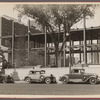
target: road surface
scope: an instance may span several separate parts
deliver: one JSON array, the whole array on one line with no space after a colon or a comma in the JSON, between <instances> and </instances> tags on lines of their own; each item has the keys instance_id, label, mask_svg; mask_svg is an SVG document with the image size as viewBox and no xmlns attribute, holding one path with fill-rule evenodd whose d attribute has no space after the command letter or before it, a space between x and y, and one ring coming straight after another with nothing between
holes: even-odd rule
<instances>
[{"instance_id":1,"label":"road surface","mask_svg":"<svg viewBox=\"0 0 100 100\"><path fill-rule=\"evenodd\" d=\"M0 83L0 94L5 94L3 95L7 94L5 95L9 94L7 95L11 94L16 95L14 94L21 95L100 95L100 84L93 85L89 84L72 84L74 83L68 84L44 84L34 83L36 84L32 83L34 84L21 83L17 83L11 84L12 83L6 84L4 84Z\"/></svg>"}]
</instances>

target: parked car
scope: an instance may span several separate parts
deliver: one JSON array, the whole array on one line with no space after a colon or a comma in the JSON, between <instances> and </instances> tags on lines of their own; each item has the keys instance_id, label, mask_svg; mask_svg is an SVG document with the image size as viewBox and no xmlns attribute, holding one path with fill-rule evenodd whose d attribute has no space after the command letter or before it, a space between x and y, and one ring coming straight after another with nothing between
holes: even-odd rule
<instances>
[{"instance_id":1,"label":"parked car","mask_svg":"<svg viewBox=\"0 0 100 100\"><path fill-rule=\"evenodd\" d=\"M73 68L71 71L71 73L67 74L64 75L59 78L59 81L62 81L63 84L67 84L69 82L85 82L83 83L88 82L91 84L95 84L99 82L100 81L100 77L96 74L92 73L85 73L85 69L79 68Z\"/></svg>"},{"instance_id":2,"label":"parked car","mask_svg":"<svg viewBox=\"0 0 100 100\"><path fill-rule=\"evenodd\" d=\"M0 82L3 83L14 83L14 79L9 75L4 74L0 74Z\"/></svg>"},{"instance_id":3,"label":"parked car","mask_svg":"<svg viewBox=\"0 0 100 100\"><path fill-rule=\"evenodd\" d=\"M54 75L45 73L45 70L32 70L28 72L30 73L24 78L24 80L26 83L37 82L45 82L46 84L55 83L56 83L56 77L55 79Z\"/></svg>"}]
</instances>

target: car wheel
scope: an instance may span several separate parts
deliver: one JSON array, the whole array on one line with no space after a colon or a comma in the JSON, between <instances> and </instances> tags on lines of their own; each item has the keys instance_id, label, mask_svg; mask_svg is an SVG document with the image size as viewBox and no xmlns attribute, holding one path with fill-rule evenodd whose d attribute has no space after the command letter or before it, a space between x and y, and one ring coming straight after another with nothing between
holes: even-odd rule
<instances>
[{"instance_id":1,"label":"car wheel","mask_svg":"<svg viewBox=\"0 0 100 100\"><path fill-rule=\"evenodd\" d=\"M64 77L62 80L63 85L64 84L67 84L68 82L68 78Z\"/></svg>"},{"instance_id":2,"label":"car wheel","mask_svg":"<svg viewBox=\"0 0 100 100\"><path fill-rule=\"evenodd\" d=\"M26 84L27 83L31 83L31 79L28 77L26 78L25 79Z\"/></svg>"},{"instance_id":3,"label":"car wheel","mask_svg":"<svg viewBox=\"0 0 100 100\"><path fill-rule=\"evenodd\" d=\"M50 84L51 82L51 80L48 76L45 80L46 85L47 84Z\"/></svg>"},{"instance_id":4,"label":"car wheel","mask_svg":"<svg viewBox=\"0 0 100 100\"><path fill-rule=\"evenodd\" d=\"M96 84L97 83L97 79L94 77L93 77L89 79L90 84Z\"/></svg>"},{"instance_id":5,"label":"car wheel","mask_svg":"<svg viewBox=\"0 0 100 100\"><path fill-rule=\"evenodd\" d=\"M13 83L14 83L14 79L12 78L9 80Z\"/></svg>"},{"instance_id":6,"label":"car wheel","mask_svg":"<svg viewBox=\"0 0 100 100\"><path fill-rule=\"evenodd\" d=\"M2 81L2 83L7 83L7 78L4 78Z\"/></svg>"},{"instance_id":7,"label":"car wheel","mask_svg":"<svg viewBox=\"0 0 100 100\"><path fill-rule=\"evenodd\" d=\"M56 83L56 78L53 78L53 83Z\"/></svg>"}]
</instances>

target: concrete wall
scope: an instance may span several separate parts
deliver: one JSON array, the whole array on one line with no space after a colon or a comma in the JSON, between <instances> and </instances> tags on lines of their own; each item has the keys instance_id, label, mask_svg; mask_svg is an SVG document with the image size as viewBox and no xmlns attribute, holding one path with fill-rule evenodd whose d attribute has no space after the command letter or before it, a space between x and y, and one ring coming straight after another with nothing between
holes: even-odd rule
<instances>
[{"instance_id":1,"label":"concrete wall","mask_svg":"<svg viewBox=\"0 0 100 100\"><path fill-rule=\"evenodd\" d=\"M34 68L16 68L16 70L12 69L7 69L6 68L5 73L10 75L16 80L23 80L25 76L29 73L29 71L33 69ZM41 68L41 70L45 70L47 74L48 73L53 74L56 78L58 82L59 77L67 73L69 73L69 68L68 67L66 68ZM96 66L92 65L94 66L90 65L89 67L85 67L86 74L87 73L95 73L99 75L100 77L100 65Z\"/></svg>"}]
</instances>

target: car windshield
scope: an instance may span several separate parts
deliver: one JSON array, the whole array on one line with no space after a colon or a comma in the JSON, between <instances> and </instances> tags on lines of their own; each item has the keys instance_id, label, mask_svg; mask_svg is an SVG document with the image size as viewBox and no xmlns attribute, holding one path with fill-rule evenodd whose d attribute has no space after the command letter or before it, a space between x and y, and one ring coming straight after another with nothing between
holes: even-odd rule
<instances>
[{"instance_id":1,"label":"car windshield","mask_svg":"<svg viewBox=\"0 0 100 100\"><path fill-rule=\"evenodd\" d=\"M45 71L42 71L39 73L44 74L45 74Z\"/></svg>"},{"instance_id":2,"label":"car windshield","mask_svg":"<svg viewBox=\"0 0 100 100\"><path fill-rule=\"evenodd\" d=\"M73 68L72 73L77 73L75 74L80 73L84 73L86 71L83 69L74 69Z\"/></svg>"},{"instance_id":3,"label":"car windshield","mask_svg":"<svg viewBox=\"0 0 100 100\"><path fill-rule=\"evenodd\" d=\"M34 74L35 72L34 71L30 71L29 74Z\"/></svg>"},{"instance_id":4,"label":"car windshield","mask_svg":"<svg viewBox=\"0 0 100 100\"><path fill-rule=\"evenodd\" d=\"M81 69L81 73L84 73L86 71L83 69Z\"/></svg>"}]
</instances>

